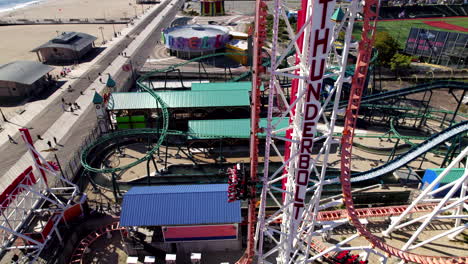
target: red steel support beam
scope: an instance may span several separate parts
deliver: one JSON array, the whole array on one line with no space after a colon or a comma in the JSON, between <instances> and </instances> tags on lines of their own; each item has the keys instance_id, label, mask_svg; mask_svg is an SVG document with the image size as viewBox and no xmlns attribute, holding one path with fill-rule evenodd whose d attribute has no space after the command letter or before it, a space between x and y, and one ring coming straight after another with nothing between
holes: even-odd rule
<instances>
[{"instance_id":1,"label":"red steel support beam","mask_svg":"<svg viewBox=\"0 0 468 264\"><path fill-rule=\"evenodd\" d=\"M251 124L250 147L250 179L252 183L257 182L258 162L258 147L259 143L258 136L259 130L260 106L260 100L261 74L266 71L261 64L262 62L262 50L264 42L266 39L266 27L267 5L264 0L256 0L255 24L253 42L252 79L251 108ZM237 263L252 263L255 252L255 228L257 219L256 210L256 205L257 201L256 196L256 188L254 183L248 186L248 192L251 196L248 202L248 211L247 248L245 253L243 256Z\"/></svg>"},{"instance_id":2,"label":"red steel support beam","mask_svg":"<svg viewBox=\"0 0 468 264\"><path fill-rule=\"evenodd\" d=\"M353 223L359 234L363 236L374 246L393 256L397 257L405 261L426 264L439 263L449 264L459 263L457 264L468 263L468 257L454 257L428 256L420 255L398 249L387 244L381 239L375 236L364 227L359 221L359 216L354 206L351 190L351 167L353 138L359 109L372 51L372 46L374 42L378 13L378 0L366 0L364 8L364 14L362 39L359 45L359 52L356 69L353 78L349 101L346 111L345 123L341 143L341 181L343 196L343 201L346 207L349 220Z\"/></svg>"}]
</instances>

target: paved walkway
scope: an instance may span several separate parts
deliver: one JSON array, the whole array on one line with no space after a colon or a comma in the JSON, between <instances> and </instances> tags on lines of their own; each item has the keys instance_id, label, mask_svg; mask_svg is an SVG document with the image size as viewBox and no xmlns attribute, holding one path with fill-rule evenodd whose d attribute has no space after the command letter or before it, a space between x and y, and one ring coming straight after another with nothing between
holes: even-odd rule
<instances>
[{"instance_id":1,"label":"paved walkway","mask_svg":"<svg viewBox=\"0 0 468 264\"><path fill-rule=\"evenodd\" d=\"M95 91L101 91L105 85L99 81L98 73L101 73L103 83L107 80L107 72L117 80L121 80L121 75L128 75L121 70L121 66L139 54L139 49L145 45L149 35L153 34L163 26L162 20L164 16L157 15L161 13L174 14L178 11L176 5L182 0L167 0L156 6L137 21L134 27L125 29L120 39L116 39L113 44L101 54L87 67L82 67L82 72L77 71L70 74L74 76L82 76L81 78L68 82L62 87L66 87L70 84L74 90L69 93L63 88L61 92L57 91L46 100L33 103L26 107L26 112L13 118L9 122L4 124L4 129L0 135L0 152L2 156L0 163L0 175L2 175L0 183L0 191L4 190L26 167L32 164L32 160L18 133L18 129L22 127L29 128L37 149L42 152L43 156L49 160L53 159L53 152L48 152L47 141L51 141L54 146L53 137L57 137L58 142L64 147L56 146L60 150L56 151L61 162L65 165L81 144L84 137L95 124L96 119L92 104L92 100ZM81 109L72 113L62 111L61 100L62 96L68 102L77 102ZM8 143L8 135L12 136L19 144ZM95 79L91 83L86 76L90 76ZM126 52L127 57L118 55L122 52ZM37 135L41 136L45 140L38 140Z\"/></svg>"}]
</instances>

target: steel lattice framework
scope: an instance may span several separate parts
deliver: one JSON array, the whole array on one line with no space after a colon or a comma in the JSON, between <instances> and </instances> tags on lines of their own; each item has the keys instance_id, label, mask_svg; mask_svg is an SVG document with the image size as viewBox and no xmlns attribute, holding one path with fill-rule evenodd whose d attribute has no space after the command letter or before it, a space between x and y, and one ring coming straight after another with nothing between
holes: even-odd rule
<instances>
[{"instance_id":1,"label":"steel lattice framework","mask_svg":"<svg viewBox=\"0 0 468 264\"><path fill-rule=\"evenodd\" d=\"M337 139L333 138L335 123L339 110L338 106L343 83L352 81L345 76L349 51L358 45L351 42L351 35L356 15L362 7L360 2L355 1L343 8L344 14L342 22L332 23L331 18L335 5L335 1L323 0L302 1L301 9L298 14L297 31L292 28L286 16L286 3L276 0L274 6L273 40L271 54L282 54L271 65L269 92L268 124L266 142L265 167L259 212L258 235L258 256L261 262L274 263L270 256L278 254L277 263L293 263L310 260L312 249L319 243L312 240L312 233L320 234L320 230L316 230L321 224L317 217L319 211L323 209L319 204L330 152ZM280 50L278 43L278 29L279 19L283 19L286 23L291 41L286 49ZM329 91L322 105L321 100L323 77L338 76L335 84ZM287 101L286 96L277 79L284 76L292 79L291 100ZM290 125L286 131L286 137L278 136L285 130L276 128L277 123L272 122L273 114L290 120ZM296 57L295 65L280 70L279 65L291 49L295 49ZM275 156L284 163L274 174L268 174L269 162ZM268 217L265 213L267 200L273 201L280 209ZM340 54L334 44L340 32L344 32L343 48ZM265 236L277 245L268 251L263 248ZM283 202L277 199L273 192L283 192ZM323 110L329 105L334 108L330 116ZM286 144L285 155L280 152L280 143ZM283 190L272 185L278 182L284 182ZM275 223L280 218L282 223L280 231L275 227ZM274 107L274 101L280 101L284 108ZM319 127L322 136L316 137L319 122L324 125ZM312 157L312 152L319 152L316 156Z\"/></svg>"},{"instance_id":2,"label":"steel lattice framework","mask_svg":"<svg viewBox=\"0 0 468 264\"><path fill-rule=\"evenodd\" d=\"M443 236L453 237L468 227L460 222L466 217L462 212L466 208L467 174L443 189L450 189L443 199L432 199L432 183L411 205L398 208L377 208L373 210L355 210L351 193L351 182L363 179L351 179L352 146L360 102L367 78L376 28L379 0L352 1L346 6L342 6L345 15L340 22L333 25L330 18L335 6L334 0L304 0L298 14L297 31L292 28L286 15L287 2L275 0L271 57L268 109L268 124L266 130L265 166L256 233L258 263L310 263L322 257L333 257L333 251L354 250L363 251L362 257L365 261L371 253L380 256L380 262L385 263L390 255L406 261L421 263L467 263L466 257L423 256L406 251L419 247ZM395 229L420 221L424 222L401 249L390 246L367 230L361 219L363 214L374 215L400 215L383 234L388 235ZM325 185L338 182L338 179L325 179L331 147L339 141L333 136L337 114L346 114L341 140L341 170L342 200L321 201L321 192ZM455 228L415 245L411 244L433 219L455 219ZM315 239L350 221L359 232L334 245L328 246ZM278 41L278 26L280 18L285 21L291 41L283 50ZM358 56L352 80L345 77L349 51L357 47ZM363 31L359 44L351 42L351 35L355 20L358 14L362 17ZM340 97L344 81L352 83L346 110L339 109ZM292 79L291 97L289 101L279 81L280 76ZM324 210L342 203L346 206L346 212L341 216L328 215ZM349 247L343 246L361 235L371 243L367 246ZM295 64L285 68L278 68L291 50L296 52ZM272 122L273 115L289 119L289 128L277 129L278 121ZM324 78L332 75L338 76L334 86L326 89L322 88ZM468 148L439 176L439 180L468 154ZM427 214L409 222L401 223L407 214L416 211ZM269 172L269 162L277 158L284 164L273 173ZM340 32L346 32L340 54L334 45ZM266 212L266 206L271 202L279 210ZM405 156L418 155L420 149L416 147ZM454 216L440 215L450 209L454 210ZM436 142L428 141L421 149L433 146ZM461 129L467 124L459 124L449 131ZM279 182L283 182L283 188L274 187ZM331 114L326 114L324 109L332 109ZM285 146L284 156L281 150L282 142ZM453 196L461 187L461 195ZM282 193L282 201L274 193ZM286 137L279 136L286 131ZM322 136L316 136L319 130ZM405 164L414 158L407 161L401 160ZM327 90L327 95L321 92Z\"/></svg>"},{"instance_id":3,"label":"steel lattice framework","mask_svg":"<svg viewBox=\"0 0 468 264\"><path fill-rule=\"evenodd\" d=\"M0 242L1 252L3 255L7 251L13 251L19 256L18 263L35 263L42 252L52 238L57 237L62 243L62 236L59 231L58 225L72 219L82 212L81 201L78 204L75 198L79 195L79 191L78 187L67 179L62 177L55 166L49 162L35 149L30 135L28 129L20 129L21 136L25 143L33 159L35 167L31 166L18 176L2 194L0 206ZM35 216L48 217L46 225L40 226L40 232L33 232L28 229Z\"/></svg>"}]
</instances>

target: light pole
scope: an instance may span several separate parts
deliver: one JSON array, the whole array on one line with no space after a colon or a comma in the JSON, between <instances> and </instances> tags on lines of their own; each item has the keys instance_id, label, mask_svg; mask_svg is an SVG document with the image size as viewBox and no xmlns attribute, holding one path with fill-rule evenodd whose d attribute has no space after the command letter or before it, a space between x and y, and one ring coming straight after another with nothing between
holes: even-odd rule
<instances>
[{"instance_id":1,"label":"light pole","mask_svg":"<svg viewBox=\"0 0 468 264\"><path fill-rule=\"evenodd\" d=\"M135 13L135 19L137 16L137 9L136 5L133 5L133 6Z\"/></svg>"},{"instance_id":2,"label":"light pole","mask_svg":"<svg viewBox=\"0 0 468 264\"><path fill-rule=\"evenodd\" d=\"M101 30L102 39L102 43L103 45L105 41L103 31L104 27L100 26L101 27L97 28Z\"/></svg>"},{"instance_id":3,"label":"light pole","mask_svg":"<svg viewBox=\"0 0 468 264\"><path fill-rule=\"evenodd\" d=\"M115 24L112 24L114 35L114 37L117 37L117 34L115 28Z\"/></svg>"}]
</instances>

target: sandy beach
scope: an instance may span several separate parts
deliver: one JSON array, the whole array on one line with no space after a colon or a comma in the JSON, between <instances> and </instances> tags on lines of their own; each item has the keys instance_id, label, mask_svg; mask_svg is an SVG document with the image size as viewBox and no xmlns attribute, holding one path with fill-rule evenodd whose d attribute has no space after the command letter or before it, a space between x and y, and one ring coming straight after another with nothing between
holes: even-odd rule
<instances>
[{"instance_id":1,"label":"sandy beach","mask_svg":"<svg viewBox=\"0 0 468 264\"><path fill-rule=\"evenodd\" d=\"M101 0L97 1L87 0L46 0L41 2L19 9L13 11L0 13L0 19L27 19L31 20L38 19L60 19L65 20L71 18L104 18L108 19L125 18L129 18L141 15L143 10L141 5L136 5L134 0ZM90 34L98 38L95 43L98 45L102 42L102 35L99 27L103 27L104 40L109 40L114 35L114 29L111 24L57 25L52 25L5 26L0 27L0 35L2 40L0 43L0 64L6 63L17 60L30 60L37 61L37 55L29 51L49 40L64 31L76 31ZM122 24L115 24L115 30L119 31L127 25ZM143 6L144 9L150 6Z\"/></svg>"}]
</instances>

